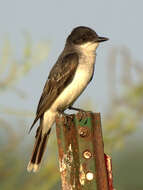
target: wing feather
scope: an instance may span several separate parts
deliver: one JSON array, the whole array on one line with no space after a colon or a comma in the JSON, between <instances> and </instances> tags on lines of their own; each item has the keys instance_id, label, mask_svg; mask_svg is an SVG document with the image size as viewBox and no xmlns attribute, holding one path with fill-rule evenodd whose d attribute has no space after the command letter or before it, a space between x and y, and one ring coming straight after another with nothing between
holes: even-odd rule
<instances>
[{"instance_id":1,"label":"wing feather","mask_svg":"<svg viewBox=\"0 0 143 190\"><path fill-rule=\"evenodd\" d=\"M38 120L44 113L47 109L48 110L54 101L64 89L73 79L76 69L78 65L78 55L75 53L71 53L59 59L52 69L50 73L47 81L44 87L43 92L39 101L38 107L37 108L36 117L31 127L29 132L30 132L34 125Z\"/></svg>"}]
</instances>

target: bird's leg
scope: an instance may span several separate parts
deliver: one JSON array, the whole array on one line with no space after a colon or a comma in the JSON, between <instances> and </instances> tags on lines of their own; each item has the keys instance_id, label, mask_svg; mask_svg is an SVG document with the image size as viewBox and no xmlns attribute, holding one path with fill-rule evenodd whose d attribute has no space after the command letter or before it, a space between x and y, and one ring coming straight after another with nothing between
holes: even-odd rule
<instances>
[{"instance_id":1,"label":"bird's leg","mask_svg":"<svg viewBox=\"0 0 143 190\"><path fill-rule=\"evenodd\" d=\"M77 111L81 112L85 112L85 110L78 108L74 108L76 107L69 106L68 109Z\"/></svg>"},{"instance_id":2,"label":"bird's leg","mask_svg":"<svg viewBox=\"0 0 143 190\"><path fill-rule=\"evenodd\" d=\"M78 111L79 113L78 112L78 117L80 121L88 116L87 115L87 114L85 110L78 108L74 108L76 107L69 106L69 108L67 109Z\"/></svg>"},{"instance_id":3,"label":"bird's leg","mask_svg":"<svg viewBox=\"0 0 143 190\"><path fill-rule=\"evenodd\" d=\"M59 114L65 117L69 117L72 118L72 115L70 115L66 113L63 111L59 110L59 112L58 110Z\"/></svg>"}]
</instances>

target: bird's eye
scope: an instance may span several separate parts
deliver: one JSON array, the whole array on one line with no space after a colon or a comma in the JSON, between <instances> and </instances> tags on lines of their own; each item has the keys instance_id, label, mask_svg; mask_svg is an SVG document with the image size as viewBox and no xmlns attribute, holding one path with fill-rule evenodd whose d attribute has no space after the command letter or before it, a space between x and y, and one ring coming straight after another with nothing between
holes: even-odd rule
<instances>
[{"instance_id":1,"label":"bird's eye","mask_svg":"<svg viewBox=\"0 0 143 190\"><path fill-rule=\"evenodd\" d=\"M85 37L83 37L82 40L84 43L86 41Z\"/></svg>"},{"instance_id":2,"label":"bird's eye","mask_svg":"<svg viewBox=\"0 0 143 190\"><path fill-rule=\"evenodd\" d=\"M84 34L82 37L82 41L85 41L86 40L86 36Z\"/></svg>"}]
</instances>

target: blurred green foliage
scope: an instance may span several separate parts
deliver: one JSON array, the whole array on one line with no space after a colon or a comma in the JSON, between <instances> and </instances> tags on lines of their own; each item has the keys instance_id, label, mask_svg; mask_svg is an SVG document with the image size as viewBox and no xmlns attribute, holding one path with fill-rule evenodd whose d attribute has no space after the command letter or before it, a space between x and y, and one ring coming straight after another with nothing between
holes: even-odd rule
<instances>
[{"instance_id":1,"label":"blurred green foliage","mask_svg":"<svg viewBox=\"0 0 143 190\"><path fill-rule=\"evenodd\" d=\"M143 68L139 62L133 60L129 50L126 48L112 48L109 54L107 67L109 98L108 109L102 121L102 125L104 126L104 134L105 148L106 152L111 153L115 150L117 150L122 147L126 138L127 137L132 134L142 121L143 107L142 99L143 91L142 74ZM48 144L48 158L43 165L47 166L40 169L40 172L35 174L26 172L26 169L29 157L32 148L31 141L26 141L26 135L23 131L19 131L18 125L15 130L7 120L0 116L0 143L1 147L0 166L0 189L7 190L23 190L27 189L42 190L46 189L51 190L60 189L60 178L58 170L58 159L56 141L55 133L53 132ZM17 60L12 53L12 48L9 40L5 40L0 57L0 93L6 92L7 93L14 89L16 94L21 97L24 92L18 89L16 85L21 78L26 76L31 69L41 63L47 58L49 50L49 43L41 42L33 46L30 35L26 35L25 45L22 51L22 56L20 60ZM33 114L31 110L27 113L24 112L18 109L14 110L8 107L1 107L0 109L1 113L8 114L12 114L17 116L17 121L19 115L23 115L23 118ZM25 121L20 121L21 128L26 128ZM121 184L116 180L116 186L123 190L122 184ZM118 77L118 66L121 73ZM117 66L119 56L121 60ZM92 103L91 105L86 105L92 109ZM127 155L126 160L130 159ZM126 184L126 190L132 187L128 188Z\"/></svg>"},{"instance_id":2,"label":"blurred green foliage","mask_svg":"<svg viewBox=\"0 0 143 190\"><path fill-rule=\"evenodd\" d=\"M125 48L116 48L112 49L109 56L107 68L108 72L109 95L110 98L108 106L108 110L104 120L104 132L105 148L107 152L113 151L113 148L120 148L123 144L124 141L128 135L132 134L135 130L140 124L142 120L143 106L142 98L143 88L142 78L141 73L143 72L143 68L140 63L134 61L130 53L129 49L124 47ZM122 59L118 64L118 58ZM118 76L119 71L120 69L120 75Z\"/></svg>"},{"instance_id":3,"label":"blurred green foliage","mask_svg":"<svg viewBox=\"0 0 143 190\"><path fill-rule=\"evenodd\" d=\"M42 41L34 45L33 46L31 38L29 34L26 34L25 37L25 44L22 50L22 54L20 59L16 59L16 57L13 52L12 46L9 40L7 39L5 39L3 45L0 56L0 90L11 90L11 89L21 78L26 76L33 67L41 63L46 60L47 57L49 52L49 43L45 42L42 42Z\"/></svg>"}]
</instances>

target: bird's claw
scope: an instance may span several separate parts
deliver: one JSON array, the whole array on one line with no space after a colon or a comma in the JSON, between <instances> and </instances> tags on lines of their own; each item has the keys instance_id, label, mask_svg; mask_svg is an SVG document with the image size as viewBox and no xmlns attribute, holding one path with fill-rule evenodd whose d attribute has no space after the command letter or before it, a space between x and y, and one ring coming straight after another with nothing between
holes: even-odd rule
<instances>
[{"instance_id":1,"label":"bird's claw","mask_svg":"<svg viewBox=\"0 0 143 190\"><path fill-rule=\"evenodd\" d=\"M86 119L88 116L88 112L83 110L82 110L78 112L77 115L77 119L80 121Z\"/></svg>"}]
</instances>

